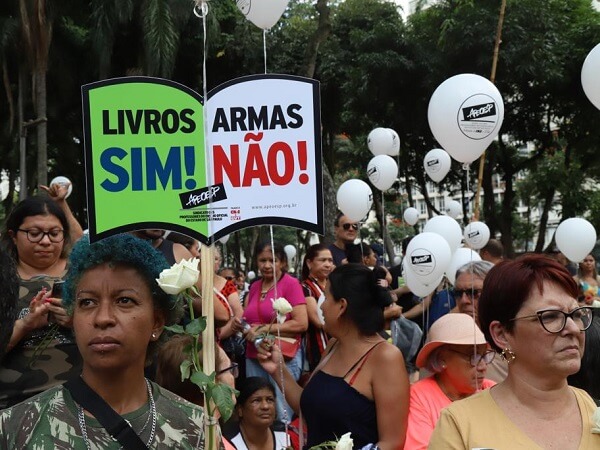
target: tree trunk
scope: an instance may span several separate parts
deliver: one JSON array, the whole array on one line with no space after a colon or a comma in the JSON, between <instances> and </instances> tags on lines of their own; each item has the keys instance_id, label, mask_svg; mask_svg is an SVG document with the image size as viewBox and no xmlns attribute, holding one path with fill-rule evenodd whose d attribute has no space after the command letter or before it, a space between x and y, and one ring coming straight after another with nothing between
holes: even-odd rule
<instances>
[{"instance_id":1,"label":"tree trunk","mask_svg":"<svg viewBox=\"0 0 600 450\"><path fill-rule=\"evenodd\" d=\"M501 233L501 241L503 245L505 257L511 260L514 256L514 247L512 235L512 215L513 207L512 207L515 195L513 184L513 179L514 173L511 171L505 173L505 188L504 197L502 203L502 213L499 222L499 226Z\"/></svg>"},{"instance_id":2,"label":"tree trunk","mask_svg":"<svg viewBox=\"0 0 600 450\"><path fill-rule=\"evenodd\" d=\"M47 122L46 118L47 110L46 79L46 71L45 66L36 71L35 77L36 83L35 87L36 97L36 111L39 122L37 125L37 145L38 149L37 160L37 184L48 185L48 172L47 149Z\"/></svg>"},{"instance_id":3,"label":"tree trunk","mask_svg":"<svg viewBox=\"0 0 600 450\"><path fill-rule=\"evenodd\" d=\"M328 0L317 0L315 7L318 13L318 22L316 31L311 37L306 48L304 59L304 75L310 78L314 77L319 47L328 37L331 31L331 24L330 9L328 5ZM325 230L322 240L324 242L331 243L334 239L333 223L337 214L337 205L335 189L332 175L323 158L322 170L323 194L323 218ZM322 139L322 151L331 150L326 145L333 145L333 139L330 141Z\"/></svg>"}]
</instances>

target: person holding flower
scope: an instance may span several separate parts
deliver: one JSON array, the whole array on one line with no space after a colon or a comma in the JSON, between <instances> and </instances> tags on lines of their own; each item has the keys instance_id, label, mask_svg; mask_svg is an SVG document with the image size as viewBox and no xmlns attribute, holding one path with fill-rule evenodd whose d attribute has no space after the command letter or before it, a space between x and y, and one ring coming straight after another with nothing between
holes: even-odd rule
<instances>
[{"instance_id":1,"label":"person holding flower","mask_svg":"<svg viewBox=\"0 0 600 450\"><path fill-rule=\"evenodd\" d=\"M579 370L585 342L585 332L592 322L592 307L578 305L578 285L566 269L556 261L542 255L530 254L511 261L503 261L492 268L485 279L478 306L479 323L487 341L508 363L508 377L495 386L462 400L454 402L443 411L430 440L429 449L442 450L485 448L519 450L544 449L583 450L600 448L600 426L592 418L596 409L595 403L586 392L568 385L567 377Z\"/></svg>"},{"instance_id":2,"label":"person holding flower","mask_svg":"<svg viewBox=\"0 0 600 450\"><path fill-rule=\"evenodd\" d=\"M292 348L285 363L293 378L297 381L301 375L302 365L302 354L300 347L301 334L305 332L308 326L308 320L305 300L302 288L298 280L286 273L287 261L286 253L281 245L277 244L272 248L270 243L260 243L255 250L256 260L262 278L251 284L244 311L244 319L249 325L245 331L242 321L236 319L234 327L235 331L243 331L247 342L246 355L246 377L258 376L269 377L257 360L257 344L264 341L266 345L271 345L273 338L284 338ZM279 421L291 421L293 412L289 405L285 402L283 394L277 389L277 417ZM275 381L271 380L276 387Z\"/></svg>"},{"instance_id":3,"label":"person holding flower","mask_svg":"<svg viewBox=\"0 0 600 450\"><path fill-rule=\"evenodd\" d=\"M19 297L16 306L18 313L0 368L0 409L6 408L22 401L64 381L81 370L81 359L72 334L70 317L62 305L60 296L52 293L54 284L63 280L66 275L68 250L73 238L80 237L78 232L71 233L72 223L76 222L63 198L60 202L44 196L32 196L18 203L6 219L5 229L2 234L2 245L15 261L19 282ZM66 195L65 189L61 195Z\"/></svg>"},{"instance_id":4,"label":"person holding flower","mask_svg":"<svg viewBox=\"0 0 600 450\"><path fill-rule=\"evenodd\" d=\"M298 414L301 409L307 428L307 447L316 447L338 439L346 433L351 433L354 448L372 448L376 446L382 450L395 450L403 448L406 433L409 399L409 382L402 355L399 349L378 335L384 325L383 309L391 303L389 291L378 284L375 274L363 265L349 263L336 268L329 276L329 281L325 291L325 300L321 307L327 332L332 338L320 363L304 388L299 386L290 371L281 365L282 357L279 347L261 344L259 361L267 372L284 388L286 399Z\"/></svg>"},{"instance_id":5,"label":"person holding flower","mask_svg":"<svg viewBox=\"0 0 600 450\"><path fill-rule=\"evenodd\" d=\"M145 378L144 367L150 360L164 334L164 327L176 323L181 314L181 308L175 297L162 290L156 280L161 270L168 267L166 260L146 242L127 234L102 239L91 245L85 237L75 245L69 260L70 269L66 280L63 304L71 316L77 344L83 359L81 375L0 413L0 448L74 448L78 449L161 448L175 448L182 449L205 448L203 409L184 400Z\"/></svg>"}]
</instances>

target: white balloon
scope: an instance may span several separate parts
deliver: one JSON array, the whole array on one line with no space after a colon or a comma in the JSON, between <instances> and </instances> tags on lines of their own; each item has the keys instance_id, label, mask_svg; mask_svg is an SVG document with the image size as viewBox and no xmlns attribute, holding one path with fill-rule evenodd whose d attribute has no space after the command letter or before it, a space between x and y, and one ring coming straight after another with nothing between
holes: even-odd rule
<instances>
[{"instance_id":1,"label":"white balloon","mask_svg":"<svg viewBox=\"0 0 600 450\"><path fill-rule=\"evenodd\" d=\"M58 176L54 178L51 181L49 186L51 187L54 185L59 185L63 186L68 185L67 193L65 197L66 198L67 198L71 195L72 191L72 182L66 177L62 176Z\"/></svg>"},{"instance_id":2,"label":"white balloon","mask_svg":"<svg viewBox=\"0 0 600 450\"><path fill-rule=\"evenodd\" d=\"M440 283L442 279L442 277L435 281L426 285L420 282L418 278L410 268L406 256L403 262L403 269L402 273L405 282L413 294L419 297L424 297L428 295L434 291Z\"/></svg>"},{"instance_id":3,"label":"white balloon","mask_svg":"<svg viewBox=\"0 0 600 450\"><path fill-rule=\"evenodd\" d=\"M462 214L462 208L460 202L456 201L457 200L452 200L446 204L446 206L445 210L446 214L454 219L455 219Z\"/></svg>"},{"instance_id":4,"label":"white balloon","mask_svg":"<svg viewBox=\"0 0 600 450\"><path fill-rule=\"evenodd\" d=\"M394 143L393 140L393 136L387 128L374 128L369 134L367 140L367 144L369 149L373 155L386 155L392 151Z\"/></svg>"},{"instance_id":5,"label":"white balloon","mask_svg":"<svg viewBox=\"0 0 600 450\"><path fill-rule=\"evenodd\" d=\"M488 243L490 236L490 232L489 227L484 223L479 221L475 221L470 223L465 227L463 235L466 243L473 249L478 250L484 247Z\"/></svg>"},{"instance_id":6,"label":"white balloon","mask_svg":"<svg viewBox=\"0 0 600 450\"><path fill-rule=\"evenodd\" d=\"M456 220L448 216L442 215L440 216L436 216L428 220L423 229L423 231L437 234L443 237L447 241L452 253L460 246L462 239L462 231L460 226Z\"/></svg>"},{"instance_id":7,"label":"white balloon","mask_svg":"<svg viewBox=\"0 0 600 450\"><path fill-rule=\"evenodd\" d=\"M569 218L559 224L555 233L555 239L558 249L573 262L580 262L591 252L596 242L597 236L596 231L592 224L583 218Z\"/></svg>"},{"instance_id":8,"label":"white balloon","mask_svg":"<svg viewBox=\"0 0 600 450\"><path fill-rule=\"evenodd\" d=\"M418 222L419 216L420 215L418 210L414 207L410 207L405 209L403 216L405 222L412 226L413 226Z\"/></svg>"},{"instance_id":9,"label":"white balloon","mask_svg":"<svg viewBox=\"0 0 600 450\"><path fill-rule=\"evenodd\" d=\"M222 237L218 240L223 244L226 244L230 238L230 235L226 235Z\"/></svg>"},{"instance_id":10,"label":"white balloon","mask_svg":"<svg viewBox=\"0 0 600 450\"><path fill-rule=\"evenodd\" d=\"M361 180L356 179L352 179L344 182L339 188L337 192L337 200L338 208L351 220L357 222L363 219L369 211L372 205L373 198L371 189L368 184Z\"/></svg>"},{"instance_id":11,"label":"white balloon","mask_svg":"<svg viewBox=\"0 0 600 450\"><path fill-rule=\"evenodd\" d=\"M448 268L446 272L446 275L451 284L455 285L456 274L457 270L467 263L474 262L482 260L479 254L473 250L468 248L458 248L453 254Z\"/></svg>"},{"instance_id":12,"label":"white balloon","mask_svg":"<svg viewBox=\"0 0 600 450\"><path fill-rule=\"evenodd\" d=\"M247 276L248 280L252 280L256 278L256 275L254 271L249 271L247 274Z\"/></svg>"},{"instance_id":13,"label":"white balloon","mask_svg":"<svg viewBox=\"0 0 600 450\"><path fill-rule=\"evenodd\" d=\"M388 128L389 131L392 135L392 146L388 151L388 155L391 156L397 156L399 155L400 147L400 138L398 134L394 129Z\"/></svg>"},{"instance_id":14,"label":"white balloon","mask_svg":"<svg viewBox=\"0 0 600 450\"><path fill-rule=\"evenodd\" d=\"M297 253L296 247L290 244L289 244L284 247L284 250L288 259L288 262L292 260L296 255Z\"/></svg>"},{"instance_id":15,"label":"white balloon","mask_svg":"<svg viewBox=\"0 0 600 450\"><path fill-rule=\"evenodd\" d=\"M600 109L600 44L597 44L590 52L587 56L583 64L581 74L581 81L583 89L587 97L596 108Z\"/></svg>"},{"instance_id":16,"label":"white balloon","mask_svg":"<svg viewBox=\"0 0 600 450\"><path fill-rule=\"evenodd\" d=\"M237 7L246 17L249 20L261 29L269 29L275 25L281 17L288 5L288 0L236 0Z\"/></svg>"},{"instance_id":17,"label":"white balloon","mask_svg":"<svg viewBox=\"0 0 600 450\"><path fill-rule=\"evenodd\" d=\"M436 139L447 152L456 160L463 163L470 163L479 157L496 137L502 124L504 115L504 105L500 92L490 81L478 75L472 74L459 74L444 81L434 92L430 100L428 108L428 121L433 134Z\"/></svg>"},{"instance_id":18,"label":"white balloon","mask_svg":"<svg viewBox=\"0 0 600 450\"><path fill-rule=\"evenodd\" d=\"M399 265L402 261L402 257L400 256L395 256L393 260L393 265L395 266Z\"/></svg>"},{"instance_id":19,"label":"white balloon","mask_svg":"<svg viewBox=\"0 0 600 450\"><path fill-rule=\"evenodd\" d=\"M450 262L452 253L446 240L438 234L429 232L424 232L415 236L408 245L406 253L407 259L407 265L414 274L419 282L424 285L435 284L442 277Z\"/></svg>"},{"instance_id":20,"label":"white balloon","mask_svg":"<svg viewBox=\"0 0 600 450\"><path fill-rule=\"evenodd\" d=\"M424 168L428 176L436 183L442 181L449 171L451 167L451 159L449 154L442 149L431 149L426 155L423 161Z\"/></svg>"},{"instance_id":21,"label":"white balloon","mask_svg":"<svg viewBox=\"0 0 600 450\"><path fill-rule=\"evenodd\" d=\"M396 180L398 176L398 167L395 160L391 156L385 155L377 155L372 158L368 164L367 171L368 178L375 187L382 191L388 190Z\"/></svg>"}]
</instances>

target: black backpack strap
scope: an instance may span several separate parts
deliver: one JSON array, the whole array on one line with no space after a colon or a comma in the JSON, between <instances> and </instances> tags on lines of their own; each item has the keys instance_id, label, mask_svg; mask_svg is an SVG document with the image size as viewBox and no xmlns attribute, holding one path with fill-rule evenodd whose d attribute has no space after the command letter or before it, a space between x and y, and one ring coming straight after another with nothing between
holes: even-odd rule
<instances>
[{"instance_id":1,"label":"black backpack strap","mask_svg":"<svg viewBox=\"0 0 600 450\"><path fill-rule=\"evenodd\" d=\"M94 390L89 387L81 377L77 377L64 383L64 388L68 390L75 401L94 416L107 431L112 436L127 450L148 450L148 448L127 422L102 399Z\"/></svg>"}]
</instances>

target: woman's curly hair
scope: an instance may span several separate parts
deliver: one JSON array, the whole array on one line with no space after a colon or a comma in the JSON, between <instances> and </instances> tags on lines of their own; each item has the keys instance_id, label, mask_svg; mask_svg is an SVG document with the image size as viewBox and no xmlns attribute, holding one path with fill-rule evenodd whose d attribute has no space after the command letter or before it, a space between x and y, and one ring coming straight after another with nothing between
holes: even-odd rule
<instances>
[{"instance_id":1,"label":"woman's curly hair","mask_svg":"<svg viewBox=\"0 0 600 450\"><path fill-rule=\"evenodd\" d=\"M146 281L152 295L155 308L161 311L164 315L166 325L176 324L182 316L182 305L177 296L167 294L160 288L156 280L161 271L170 267L163 255L147 242L128 234L121 234L100 240L90 245L87 235L80 239L74 247L70 255L62 302L64 306L72 315L76 296L76 288L83 274L93 268L107 263L112 267L124 266L134 268ZM148 353L149 357L155 352L157 344L167 334L163 333L160 340L149 344Z\"/></svg>"}]
</instances>

